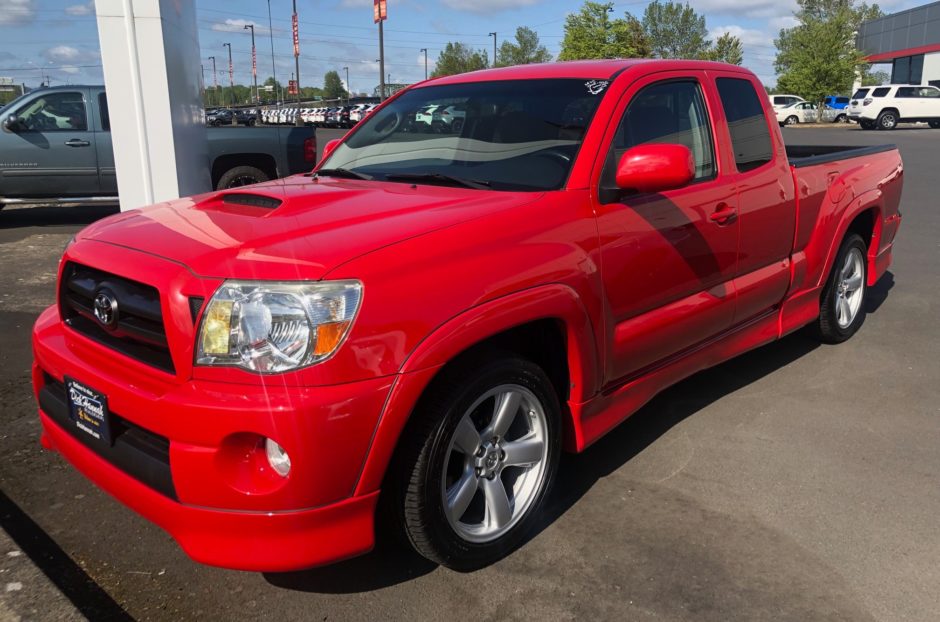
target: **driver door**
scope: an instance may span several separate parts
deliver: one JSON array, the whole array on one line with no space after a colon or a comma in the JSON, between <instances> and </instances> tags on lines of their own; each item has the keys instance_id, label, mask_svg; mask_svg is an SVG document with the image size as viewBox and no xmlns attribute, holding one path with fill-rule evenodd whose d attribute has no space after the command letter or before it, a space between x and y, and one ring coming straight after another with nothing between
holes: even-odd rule
<instances>
[{"instance_id":1,"label":"driver door","mask_svg":"<svg viewBox=\"0 0 940 622\"><path fill-rule=\"evenodd\" d=\"M94 196L100 193L97 157L95 143L95 133L91 131L85 90L40 92L10 113L20 118L19 126L11 129L3 128L2 156L0 164L0 195L13 198L49 198Z\"/></svg>"}]
</instances>

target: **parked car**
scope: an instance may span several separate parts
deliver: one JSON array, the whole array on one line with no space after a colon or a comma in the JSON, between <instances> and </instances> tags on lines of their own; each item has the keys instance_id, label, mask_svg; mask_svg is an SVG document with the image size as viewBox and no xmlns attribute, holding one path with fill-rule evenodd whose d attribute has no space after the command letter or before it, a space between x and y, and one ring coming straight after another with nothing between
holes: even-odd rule
<instances>
[{"instance_id":1,"label":"parked car","mask_svg":"<svg viewBox=\"0 0 940 622\"><path fill-rule=\"evenodd\" d=\"M232 125L233 119L235 117L235 113L229 109L218 109L209 114L206 115L207 125L211 126Z\"/></svg>"},{"instance_id":2,"label":"parked car","mask_svg":"<svg viewBox=\"0 0 940 622\"><path fill-rule=\"evenodd\" d=\"M836 110L842 110L848 107L851 98L844 96L827 96L824 101L824 105L829 108Z\"/></svg>"},{"instance_id":3,"label":"parked car","mask_svg":"<svg viewBox=\"0 0 940 622\"><path fill-rule=\"evenodd\" d=\"M236 121L238 125L253 126L257 123L257 110L250 110L240 109L235 112Z\"/></svg>"},{"instance_id":4,"label":"parked car","mask_svg":"<svg viewBox=\"0 0 940 622\"><path fill-rule=\"evenodd\" d=\"M848 340L864 322L868 293L891 264L903 175L900 154L893 146L786 147L759 78L739 66L675 60L601 60L484 70L414 85L383 104L355 129L329 144L315 174L165 203L98 221L79 232L59 263L59 301L40 315L33 330L33 375L44 447L54 449L110 494L167 530L193 559L222 567L287 572L368 552L375 543L377 509L422 556L453 569L473 570L506 556L545 521L562 449L580 453L663 389L696 372L807 326L827 344ZM428 107L462 103L475 136L404 133L404 122Z\"/></svg>"},{"instance_id":5,"label":"parked car","mask_svg":"<svg viewBox=\"0 0 940 622\"><path fill-rule=\"evenodd\" d=\"M816 122L817 118L817 105L806 101L796 103L780 108L775 109L776 118L779 124L784 125L790 125L799 123Z\"/></svg>"},{"instance_id":6,"label":"parked car","mask_svg":"<svg viewBox=\"0 0 940 622\"><path fill-rule=\"evenodd\" d=\"M12 102L0 112L0 207L11 204L90 204L117 201L117 184L107 101L103 87L87 86L58 86L32 91ZM213 188L222 189L260 182L309 170L314 164L316 149L315 134L307 129L256 128L238 130L209 128L205 130L208 141L209 168Z\"/></svg>"},{"instance_id":7,"label":"parked car","mask_svg":"<svg viewBox=\"0 0 940 622\"><path fill-rule=\"evenodd\" d=\"M800 102L807 101L803 98L795 95L783 94L775 94L770 96L771 101L774 109L782 108Z\"/></svg>"},{"instance_id":8,"label":"parked car","mask_svg":"<svg viewBox=\"0 0 940 622\"><path fill-rule=\"evenodd\" d=\"M931 128L940 128L940 88L933 86L901 85L888 85L879 87L865 87L856 91L847 109L848 118L858 122L862 129L873 129L890 130L895 128L899 122L927 122Z\"/></svg>"}]
</instances>

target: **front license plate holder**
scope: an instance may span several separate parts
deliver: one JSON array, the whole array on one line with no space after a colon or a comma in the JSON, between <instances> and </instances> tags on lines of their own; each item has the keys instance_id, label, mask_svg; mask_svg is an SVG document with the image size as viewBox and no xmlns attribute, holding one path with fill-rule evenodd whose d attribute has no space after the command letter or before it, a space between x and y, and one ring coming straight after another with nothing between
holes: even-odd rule
<instances>
[{"instance_id":1,"label":"front license plate holder","mask_svg":"<svg viewBox=\"0 0 940 622\"><path fill-rule=\"evenodd\" d=\"M85 384L68 377L65 378L70 419L75 427L77 434L108 446L111 446L111 439L108 404L106 396Z\"/></svg>"}]
</instances>

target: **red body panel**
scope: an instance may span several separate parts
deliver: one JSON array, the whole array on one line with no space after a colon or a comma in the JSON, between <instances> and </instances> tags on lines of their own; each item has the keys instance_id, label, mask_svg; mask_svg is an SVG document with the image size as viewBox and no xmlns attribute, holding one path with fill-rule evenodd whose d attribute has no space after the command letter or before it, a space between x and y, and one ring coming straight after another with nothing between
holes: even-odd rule
<instances>
[{"instance_id":1,"label":"red body panel","mask_svg":"<svg viewBox=\"0 0 940 622\"><path fill-rule=\"evenodd\" d=\"M667 386L699 370L782 336L818 317L820 289L845 231L860 213L871 213L870 283L886 271L897 226L903 167L895 150L793 169L788 162L779 130L764 99L774 150L772 161L746 174L737 171L714 77L731 76L757 82L750 72L720 64L682 61L586 61L485 71L434 80L412 87L468 81L566 77L610 80L563 189L549 192L497 192L408 184L299 176L239 190L281 201L275 209L233 204L212 193L114 216L83 230L63 258L157 288L175 373L161 372L79 334L61 321L56 307L43 312L34 329L36 397L48 381L72 377L106 394L110 410L169 441L169 464L177 499L165 497L94 454L43 412L44 440L103 488L171 533L194 559L211 564L257 570L285 570L330 562L371 549L375 501L401 434L421 394L445 364L480 341L532 321L552 320L563 339L569 376L564 445L580 452ZM197 326L188 303L193 296L207 300L225 279L291 280L356 279L363 283L363 302L344 344L326 361L292 372L270 375L193 364ZM598 197L598 180L614 131L632 96L646 84L677 77L699 80L711 120L717 171L713 178L656 194L604 205ZM291 454L292 470L286 479L273 473L258 450L260 438L273 438Z\"/></svg>"}]
</instances>

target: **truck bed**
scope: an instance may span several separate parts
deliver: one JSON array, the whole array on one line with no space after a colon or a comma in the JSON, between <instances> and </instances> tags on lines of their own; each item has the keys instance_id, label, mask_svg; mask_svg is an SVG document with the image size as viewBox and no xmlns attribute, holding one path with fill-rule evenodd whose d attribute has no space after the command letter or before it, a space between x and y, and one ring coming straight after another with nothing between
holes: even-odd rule
<instances>
[{"instance_id":1,"label":"truck bed","mask_svg":"<svg viewBox=\"0 0 940 622\"><path fill-rule=\"evenodd\" d=\"M896 145L891 144L860 147L821 145L786 145L786 151L789 162L795 168L799 168L832 162L889 151L897 149Z\"/></svg>"}]
</instances>

